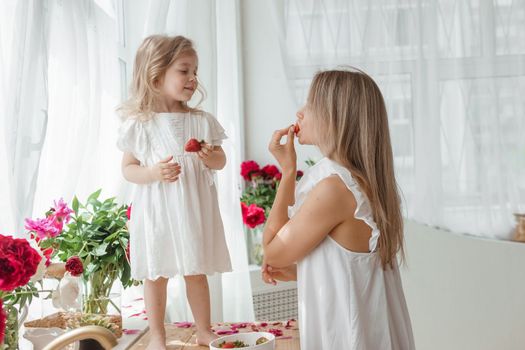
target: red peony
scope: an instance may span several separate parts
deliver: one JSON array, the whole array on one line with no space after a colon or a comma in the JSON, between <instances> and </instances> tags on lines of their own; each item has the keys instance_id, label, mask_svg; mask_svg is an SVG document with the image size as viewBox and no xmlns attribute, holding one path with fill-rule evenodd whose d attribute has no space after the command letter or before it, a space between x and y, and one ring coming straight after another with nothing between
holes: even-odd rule
<instances>
[{"instance_id":1,"label":"red peony","mask_svg":"<svg viewBox=\"0 0 525 350\"><path fill-rule=\"evenodd\" d=\"M132 206L132 204L130 204L127 209L126 215L128 220L130 220L131 216Z\"/></svg>"},{"instance_id":2,"label":"red peony","mask_svg":"<svg viewBox=\"0 0 525 350\"><path fill-rule=\"evenodd\" d=\"M66 270L67 271L73 276L80 276L83 272L84 271L83 264L81 260L78 256L71 256L67 261L65 266Z\"/></svg>"},{"instance_id":3,"label":"red peony","mask_svg":"<svg viewBox=\"0 0 525 350\"><path fill-rule=\"evenodd\" d=\"M48 267L51 263L51 257L54 251L53 248L48 248L41 251L46 259L46 267Z\"/></svg>"},{"instance_id":4,"label":"red peony","mask_svg":"<svg viewBox=\"0 0 525 350\"><path fill-rule=\"evenodd\" d=\"M248 206L245 203L241 202L241 207L242 211L243 221L248 227L253 228L259 225L264 223L266 219L264 209L260 208L256 204L252 204Z\"/></svg>"},{"instance_id":5,"label":"red peony","mask_svg":"<svg viewBox=\"0 0 525 350\"><path fill-rule=\"evenodd\" d=\"M280 173L275 174L274 179L278 181L280 181L282 178L282 173L278 172Z\"/></svg>"},{"instance_id":6,"label":"red peony","mask_svg":"<svg viewBox=\"0 0 525 350\"><path fill-rule=\"evenodd\" d=\"M11 291L19 287L27 284L32 276L36 273L39 264L42 258L38 251L32 248L27 240L14 238L10 236L5 236L0 234L0 290L5 291Z\"/></svg>"},{"instance_id":7,"label":"red peony","mask_svg":"<svg viewBox=\"0 0 525 350\"><path fill-rule=\"evenodd\" d=\"M7 316L5 311L3 308L3 301L4 300L0 299L0 344L3 344L4 339L5 335L6 322Z\"/></svg>"},{"instance_id":8,"label":"red peony","mask_svg":"<svg viewBox=\"0 0 525 350\"><path fill-rule=\"evenodd\" d=\"M280 173L279 169L274 165L266 165L261 169L265 177L271 179L275 177L278 173Z\"/></svg>"},{"instance_id":9,"label":"red peony","mask_svg":"<svg viewBox=\"0 0 525 350\"><path fill-rule=\"evenodd\" d=\"M254 161L246 161L241 164L241 175L244 179L248 181L251 180L252 174L252 173L261 171L260 170L259 164Z\"/></svg>"}]
</instances>

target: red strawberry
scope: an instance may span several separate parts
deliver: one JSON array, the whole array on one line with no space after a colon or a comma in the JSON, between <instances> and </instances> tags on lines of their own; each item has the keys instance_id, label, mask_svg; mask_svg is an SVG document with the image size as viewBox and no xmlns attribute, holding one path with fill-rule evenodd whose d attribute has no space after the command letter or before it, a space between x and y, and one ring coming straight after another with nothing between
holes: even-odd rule
<instances>
[{"instance_id":1,"label":"red strawberry","mask_svg":"<svg viewBox=\"0 0 525 350\"><path fill-rule=\"evenodd\" d=\"M299 124L297 122L294 126L294 132L296 136L299 132L300 130Z\"/></svg>"},{"instance_id":2,"label":"red strawberry","mask_svg":"<svg viewBox=\"0 0 525 350\"><path fill-rule=\"evenodd\" d=\"M196 140L198 139L192 138L186 143L185 147L185 151L188 152L196 152L200 151L204 142L203 140L201 141Z\"/></svg>"}]
</instances>

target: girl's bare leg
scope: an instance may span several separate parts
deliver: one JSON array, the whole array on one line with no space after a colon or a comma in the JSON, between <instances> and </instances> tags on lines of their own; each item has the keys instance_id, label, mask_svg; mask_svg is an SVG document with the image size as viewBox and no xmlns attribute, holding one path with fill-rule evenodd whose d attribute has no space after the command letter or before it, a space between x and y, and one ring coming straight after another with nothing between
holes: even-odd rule
<instances>
[{"instance_id":1,"label":"girl's bare leg","mask_svg":"<svg viewBox=\"0 0 525 350\"><path fill-rule=\"evenodd\" d=\"M168 279L164 278L159 278L155 281L149 280L145 280L144 294L145 300L145 305L148 318L150 338L150 341L146 350L166 350L166 335L164 326L167 292L167 287Z\"/></svg>"},{"instance_id":2,"label":"girl's bare leg","mask_svg":"<svg viewBox=\"0 0 525 350\"><path fill-rule=\"evenodd\" d=\"M208 346L211 341L218 337L211 330L211 313L210 298L208 282L206 275L192 275L190 276L184 276L186 283L186 291L189 304L195 320L197 331L196 336L198 345Z\"/></svg>"}]
</instances>

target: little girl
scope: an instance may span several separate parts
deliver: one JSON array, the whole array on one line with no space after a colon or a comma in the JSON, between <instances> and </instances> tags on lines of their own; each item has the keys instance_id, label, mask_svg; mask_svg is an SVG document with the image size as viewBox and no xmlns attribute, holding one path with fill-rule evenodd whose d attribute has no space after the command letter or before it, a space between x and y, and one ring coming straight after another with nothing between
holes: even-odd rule
<instances>
[{"instance_id":1,"label":"little girl","mask_svg":"<svg viewBox=\"0 0 525 350\"><path fill-rule=\"evenodd\" d=\"M210 114L188 106L188 102L199 87L197 76L198 58L191 41L181 36L172 37L155 35L145 39L138 50L135 61L131 97L119 108L124 120L119 131L118 147L123 151L122 171L126 180L136 184L130 226L130 249L132 277L139 280L145 279L145 303L151 335L149 349L166 349L164 322L168 278L178 275L184 276L188 300L196 323L198 344L207 345L216 337L211 331L209 289L206 275L232 270L218 206L217 192L212 171L222 169L226 164L225 154L220 145L227 136L218 121ZM195 139L189 147L185 147L191 139Z\"/></svg>"},{"instance_id":2,"label":"little girl","mask_svg":"<svg viewBox=\"0 0 525 350\"><path fill-rule=\"evenodd\" d=\"M318 73L313 80L306 105L297 113L296 132L301 144L317 145L325 157L307 171L295 189L296 157L294 146L294 127L289 127L275 132L269 148L283 169L281 182L263 234L264 257L263 280L274 285L276 280L297 280L298 288L300 341L302 350L328 350L332 349L361 350L414 350L412 330L401 283L396 254L403 251L403 225L394 172L386 109L380 90L371 78L363 72L335 70ZM283 146L280 139L286 135L288 140Z\"/></svg>"}]
</instances>

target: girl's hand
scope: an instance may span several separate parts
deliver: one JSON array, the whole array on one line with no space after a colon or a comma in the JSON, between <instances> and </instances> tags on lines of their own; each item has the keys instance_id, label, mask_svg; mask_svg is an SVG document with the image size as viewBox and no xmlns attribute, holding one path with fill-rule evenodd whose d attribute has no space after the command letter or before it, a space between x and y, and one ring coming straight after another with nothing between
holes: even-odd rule
<instances>
[{"instance_id":1,"label":"girl's hand","mask_svg":"<svg viewBox=\"0 0 525 350\"><path fill-rule=\"evenodd\" d=\"M262 278L265 283L276 285L277 284L277 280L282 281L292 281L297 280L297 266L294 264L286 267L280 268L276 268L268 265L264 261L261 270L262 274Z\"/></svg>"},{"instance_id":2,"label":"girl's hand","mask_svg":"<svg viewBox=\"0 0 525 350\"><path fill-rule=\"evenodd\" d=\"M177 181L181 172L181 166L177 163L169 163L173 158L173 156L168 156L170 157L165 158L149 168L151 177L152 177L153 181L168 182L173 182Z\"/></svg>"},{"instance_id":3,"label":"girl's hand","mask_svg":"<svg viewBox=\"0 0 525 350\"><path fill-rule=\"evenodd\" d=\"M201 159L204 161L206 161L212 154L214 150L213 146L210 145L206 143L203 143L201 147L201 150L197 153L200 159Z\"/></svg>"},{"instance_id":4,"label":"girl's hand","mask_svg":"<svg viewBox=\"0 0 525 350\"><path fill-rule=\"evenodd\" d=\"M294 144L294 127L293 125L287 128L275 131L273 135L270 143L268 148L271 153L278 162L284 172L289 171L295 173L296 168L297 158L295 149ZM281 138L287 134L287 140L285 144L281 144Z\"/></svg>"}]
</instances>

